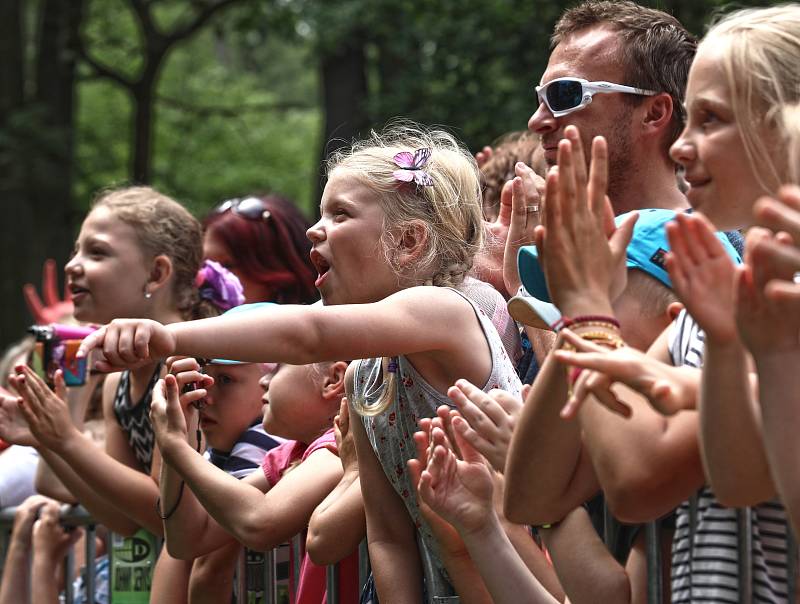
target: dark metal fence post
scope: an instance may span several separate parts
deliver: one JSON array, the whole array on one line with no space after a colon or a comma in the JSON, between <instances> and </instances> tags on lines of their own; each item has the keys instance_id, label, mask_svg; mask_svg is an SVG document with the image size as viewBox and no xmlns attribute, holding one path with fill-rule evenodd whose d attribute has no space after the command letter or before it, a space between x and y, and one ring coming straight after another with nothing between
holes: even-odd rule
<instances>
[{"instance_id":1,"label":"dark metal fence post","mask_svg":"<svg viewBox=\"0 0 800 604\"><path fill-rule=\"evenodd\" d=\"M752 518L750 508L742 508L737 510L737 537L739 584L739 600L740 604L752 604L752 585L753 581L752 572Z\"/></svg>"},{"instance_id":2,"label":"dark metal fence post","mask_svg":"<svg viewBox=\"0 0 800 604\"><path fill-rule=\"evenodd\" d=\"M339 593L339 564L335 564L326 566L326 586L327 598L326 600L328 604L340 604Z\"/></svg>"},{"instance_id":3,"label":"dark metal fence post","mask_svg":"<svg viewBox=\"0 0 800 604\"><path fill-rule=\"evenodd\" d=\"M645 529L647 568L648 595L647 596L648 604L661 604L663 593L662 561L661 548L660 521L655 521L646 524Z\"/></svg>"}]
</instances>

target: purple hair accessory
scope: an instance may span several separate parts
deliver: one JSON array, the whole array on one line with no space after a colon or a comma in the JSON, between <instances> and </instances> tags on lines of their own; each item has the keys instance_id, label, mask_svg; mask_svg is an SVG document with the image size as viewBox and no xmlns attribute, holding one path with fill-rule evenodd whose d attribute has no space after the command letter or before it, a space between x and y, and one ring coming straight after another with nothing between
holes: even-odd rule
<instances>
[{"instance_id":1,"label":"purple hair accessory","mask_svg":"<svg viewBox=\"0 0 800 604\"><path fill-rule=\"evenodd\" d=\"M241 282L234 274L217 262L206 259L197 274L195 283L199 289L200 297L210 301L222 311L241 305L244 301L243 288Z\"/></svg>"},{"instance_id":2,"label":"purple hair accessory","mask_svg":"<svg viewBox=\"0 0 800 604\"><path fill-rule=\"evenodd\" d=\"M406 151L398 153L393 157L393 161L401 169L393 171L393 177L397 180L403 182L414 182L420 186L433 186L434 182L431 176L423 169L426 165L431 155L431 148L420 148L413 153Z\"/></svg>"},{"instance_id":3,"label":"purple hair accessory","mask_svg":"<svg viewBox=\"0 0 800 604\"><path fill-rule=\"evenodd\" d=\"M389 360L389 361L387 365L387 372L396 374L398 370L398 366L397 359L394 357Z\"/></svg>"}]
</instances>

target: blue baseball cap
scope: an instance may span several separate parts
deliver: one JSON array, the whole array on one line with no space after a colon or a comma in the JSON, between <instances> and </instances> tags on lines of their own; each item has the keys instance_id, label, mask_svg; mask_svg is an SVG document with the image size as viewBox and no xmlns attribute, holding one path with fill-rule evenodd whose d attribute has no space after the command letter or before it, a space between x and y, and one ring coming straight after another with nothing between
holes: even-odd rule
<instances>
[{"instance_id":1,"label":"blue baseball cap","mask_svg":"<svg viewBox=\"0 0 800 604\"><path fill-rule=\"evenodd\" d=\"M244 304L231 308L220 316L227 316L244 313L255 312L267 307L275 305L274 303L264 302ZM249 361L242 361L223 359L212 359L207 363L211 364L226 365L233 365L249 363Z\"/></svg>"},{"instance_id":2,"label":"blue baseball cap","mask_svg":"<svg viewBox=\"0 0 800 604\"><path fill-rule=\"evenodd\" d=\"M663 209L638 209L639 217L635 225L631 241L626 251L628 268L638 269L655 278L672 290L672 285L664 263L664 258L669 249L665 227L676 215L676 211ZM523 286L530 295L544 302L551 302L544 273L538 259L538 253L535 245L521 247L518 253L518 269ZM737 264L741 264L741 257L724 233L718 231L716 235L729 255ZM625 213L614 218L618 227L631 213Z\"/></svg>"}]
</instances>

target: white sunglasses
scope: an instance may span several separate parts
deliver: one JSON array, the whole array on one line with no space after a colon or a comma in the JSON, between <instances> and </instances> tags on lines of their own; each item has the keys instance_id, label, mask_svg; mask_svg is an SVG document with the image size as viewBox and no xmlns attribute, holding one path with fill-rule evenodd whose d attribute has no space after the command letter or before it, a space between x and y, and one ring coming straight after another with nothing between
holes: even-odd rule
<instances>
[{"instance_id":1,"label":"white sunglasses","mask_svg":"<svg viewBox=\"0 0 800 604\"><path fill-rule=\"evenodd\" d=\"M590 82L584 79L572 77L563 77L554 79L535 88L539 103L545 103L554 117L561 117L584 108L592 102L592 96L596 93L612 93L616 92L646 96L651 96L657 94L656 92L639 88L602 81Z\"/></svg>"}]
</instances>

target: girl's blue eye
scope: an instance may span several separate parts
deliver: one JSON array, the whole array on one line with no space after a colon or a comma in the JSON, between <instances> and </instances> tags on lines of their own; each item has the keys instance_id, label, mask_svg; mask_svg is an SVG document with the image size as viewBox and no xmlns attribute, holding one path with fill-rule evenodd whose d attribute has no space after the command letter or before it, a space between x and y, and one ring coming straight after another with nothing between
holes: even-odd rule
<instances>
[{"instance_id":1,"label":"girl's blue eye","mask_svg":"<svg viewBox=\"0 0 800 604\"><path fill-rule=\"evenodd\" d=\"M219 385L228 385L232 383L233 381L231 377L225 374L221 374L216 377L215 382Z\"/></svg>"}]
</instances>

